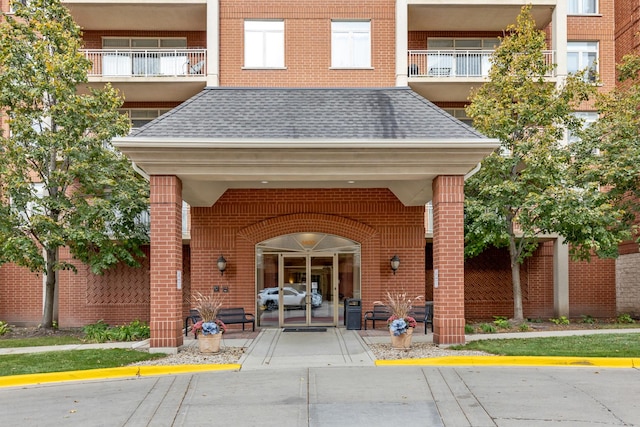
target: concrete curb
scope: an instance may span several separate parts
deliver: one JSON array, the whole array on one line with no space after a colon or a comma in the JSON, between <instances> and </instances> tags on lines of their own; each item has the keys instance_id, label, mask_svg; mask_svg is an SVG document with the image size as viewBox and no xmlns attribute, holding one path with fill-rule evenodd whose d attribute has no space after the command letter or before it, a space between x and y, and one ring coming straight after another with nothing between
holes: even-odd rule
<instances>
[{"instance_id":1,"label":"concrete curb","mask_svg":"<svg viewBox=\"0 0 640 427\"><path fill-rule=\"evenodd\" d=\"M388 360L375 360L375 366L517 366L534 367L538 366L555 367L595 367L618 368L636 368L640 367L640 358L618 358L558 357L536 356L447 356L447 357L412 359Z\"/></svg>"},{"instance_id":2,"label":"concrete curb","mask_svg":"<svg viewBox=\"0 0 640 427\"><path fill-rule=\"evenodd\" d=\"M0 387L10 387L72 381L94 380L105 379L150 376L182 374L187 373L218 371L240 370L241 365L237 364L202 364L198 365L181 365L159 366L130 366L124 367L50 373L30 374L0 377Z\"/></svg>"}]
</instances>

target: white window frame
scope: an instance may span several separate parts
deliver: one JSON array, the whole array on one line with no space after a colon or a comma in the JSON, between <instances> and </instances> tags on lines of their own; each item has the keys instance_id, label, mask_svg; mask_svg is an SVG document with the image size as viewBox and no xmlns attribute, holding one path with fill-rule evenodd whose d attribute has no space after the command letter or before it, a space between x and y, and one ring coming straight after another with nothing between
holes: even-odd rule
<instances>
[{"instance_id":1,"label":"white window frame","mask_svg":"<svg viewBox=\"0 0 640 427\"><path fill-rule=\"evenodd\" d=\"M593 123L595 123L599 118L599 114L594 111L576 111L571 114L583 120L582 129L585 129ZM571 133L568 129L566 133L566 138L565 142L567 145L579 141L578 137L571 134Z\"/></svg>"},{"instance_id":2,"label":"white window frame","mask_svg":"<svg viewBox=\"0 0 640 427\"><path fill-rule=\"evenodd\" d=\"M128 109L119 109L119 112L127 116L131 123L131 130L138 129L144 125L134 126L134 121L139 122L144 122L148 123L154 120L169 111L171 109L163 108L130 108Z\"/></svg>"},{"instance_id":3,"label":"white window frame","mask_svg":"<svg viewBox=\"0 0 640 427\"><path fill-rule=\"evenodd\" d=\"M567 70L569 74L575 73L584 70L592 69L598 73L599 47L599 43L596 41L571 41L567 43ZM571 59L570 58L571 55L577 55L577 69L570 68ZM585 76L585 80L593 81L595 77L592 77L588 71ZM592 62L589 58L589 54L595 54Z\"/></svg>"},{"instance_id":4,"label":"white window frame","mask_svg":"<svg viewBox=\"0 0 640 427\"><path fill-rule=\"evenodd\" d=\"M331 23L331 68L364 69L371 69L371 20L352 21L334 20Z\"/></svg>"},{"instance_id":5,"label":"white window frame","mask_svg":"<svg viewBox=\"0 0 640 427\"><path fill-rule=\"evenodd\" d=\"M285 68L284 20L244 20L244 69L264 68L271 69L281 69Z\"/></svg>"},{"instance_id":6,"label":"white window frame","mask_svg":"<svg viewBox=\"0 0 640 427\"><path fill-rule=\"evenodd\" d=\"M9 13L15 13L15 10L13 6L13 3L20 3L25 6L28 6L28 0L13 0L13 2L11 2L9 9Z\"/></svg>"},{"instance_id":7,"label":"white window frame","mask_svg":"<svg viewBox=\"0 0 640 427\"><path fill-rule=\"evenodd\" d=\"M598 0L568 0L567 5L567 11L568 15L589 15L598 14Z\"/></svg>"}]
</instances>

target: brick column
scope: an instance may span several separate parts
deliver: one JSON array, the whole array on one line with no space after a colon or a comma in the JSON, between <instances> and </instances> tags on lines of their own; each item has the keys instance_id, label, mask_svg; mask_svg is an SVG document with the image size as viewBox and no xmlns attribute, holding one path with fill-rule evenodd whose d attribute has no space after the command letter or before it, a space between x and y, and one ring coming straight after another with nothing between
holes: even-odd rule
<instances>
[{"instance_id":1,"label":"brick column","mask_svg":"<svg viewBox=\"0 0 640 427\"><path fill-rule=\"evenodd\" d=\"M182 284L178 282L178 277L182 278L182 185L180 179L174 176L150 176L151 228L150 283L150 297L151 301L150 316L150 326L151 332L150 351L155 352L177 353L177 348L183 344L182 327Z\"/></svg>"},{"instance_id":2,"label":"brick column","mask_svg":"<svg viewBox=\"0 0 640 427\"><path fill-rule=\"evenodd\" d=\"M464 176L438 176L433 182L433 252L434 274L434 335L433 340L435 344L461 344L465 343L464 327L465 323L464 310L464 215L463 207L464 199Z\"/></svg>"}]
</instances>

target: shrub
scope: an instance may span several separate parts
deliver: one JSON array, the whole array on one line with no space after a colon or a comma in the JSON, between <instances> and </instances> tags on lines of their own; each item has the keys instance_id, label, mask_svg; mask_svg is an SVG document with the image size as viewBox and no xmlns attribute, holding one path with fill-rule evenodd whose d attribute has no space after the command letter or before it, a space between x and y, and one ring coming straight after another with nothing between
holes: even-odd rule
<instances>
[{"instance_id":1,"label":"shrub","mask_svg":"<svg viewBox=\"0 0 640 427\"><path fill-rule=\"evenodd\" d=\"M582 320L582 323L587 324L595 324L596 322L596 320L590 315L583 315L581 316Z\"/></svg>"},{"instance_id":2,"label":"shrub","mask_svg":"<svg viewBox=\"0 0 640 427\"><path fill-rule=\"evenodd\" d=\"M3 321L0 321L0 336L4 335L12 330L9 325L9 324Z\"/></svg>"},{"instance_id":3,"label":"shrub","mask_svg":"<svg viewBox=\"0 0 640 427\"><path fill-rule=\"evenodd\" d=\"M530 328L527 322L523 322L518 328L520 332L526 332L530 330Z\"/></svg>"},{"instance_id":4,"label":"shrub","mask_svg":"<svg viewBox=\"0 0 640 427\"><path fill-rule=\"evenodd\" d=\"M93 324L86 325L83 329L87 340L96 342L117 341L134 341L146 339L150 337L150 328L146 323L136 320L126 325L112 327L100 320Z\"/></svg>"},{"instance_id":5,"label":"shrub","mask_svg":"<svg viewBox=\"0 0 640 427\"><path fill-rule=\"evenodd\" d=\"M624 314L620 314L617 318L617 323L624 324L631 324L635 323L634 319L632 318L630 314L626 313L622 313Z\"/></svg>"},{"instance_id":6,"label":"shrub","mask_svg":"<svg viewBox=\"0 0 640 427\"><path fill-rule=\"evenodd\" d=\"M507 318L503 316L493 316L495 320L493 322L496 327L503 329L509 329L511 325Z\"/></svg>"},{"instance_id":7,"label":"shrub","mask_svg":"<svg viewBox=\"0 0 640 427\"><path fill-rule=\"evenodd\" d=\"M561 316L560 318L553 318L549 319L551 322L557 325L568 325L570 324L570 320L565 316Z\"/></svg>"},{"instance_id":8,"label":"shrub","mask_svg":"<svg viewBox=\"0 0 640 427\"><path fill-rule=\"evenodd\" d=\"M496 332L496 328L494 325L486 323L484 323L480 325L480 329L485 333L494 333Z\"/></svg>"},{"instance_id":9,"label":"shrub","mask_svg":"<svg viewBox=\"0 0 640 427\"><path fill-rule=\"evenodd\" d=\"M473 334L475 333L475 329L472 325L468 324L465 324L465 334Z\"/></svg>"}]
</instances>

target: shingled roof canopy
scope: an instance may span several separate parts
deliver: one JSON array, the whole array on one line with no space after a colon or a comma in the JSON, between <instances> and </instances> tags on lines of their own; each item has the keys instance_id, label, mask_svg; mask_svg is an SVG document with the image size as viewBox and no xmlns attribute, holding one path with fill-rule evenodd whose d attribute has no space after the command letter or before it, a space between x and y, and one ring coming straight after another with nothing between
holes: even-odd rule
<instances>
[{"instance_id":1,"label":"shingled roof canopy","mask_svg":"<svg viewBox=\"0 0 640 427\"><path fill-rule=\"evenodd\" d=\"M183 181L183 198L193 206L210 206L229 188L390 188L405 205L424 205L431 197L431 180L438 175L464 175L498 146L497 141L483 136L472 128L457 120L408 88L323 88L317 89L295 88L219 88L208 88L169 112L126 137L114 139L114 144L149 175L176 175Z\"/></svg>"}]
</instances>

